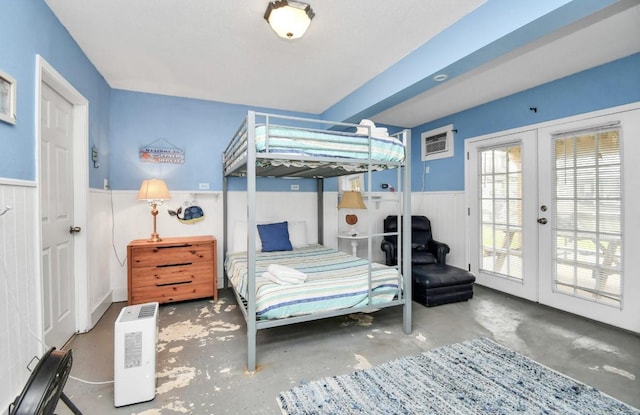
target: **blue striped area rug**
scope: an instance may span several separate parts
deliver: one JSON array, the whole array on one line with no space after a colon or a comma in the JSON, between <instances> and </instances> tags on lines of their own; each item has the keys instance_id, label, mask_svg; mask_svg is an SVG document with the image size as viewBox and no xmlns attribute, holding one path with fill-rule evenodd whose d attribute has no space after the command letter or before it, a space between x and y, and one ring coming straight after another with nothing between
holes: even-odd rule
<instances>
[{"instance_id":1,"label":"blue striped area rug","mask_svg":"<svg viewBox=\"0 0 640 415\"><path fill-rule=\"evenodd\" d=\"M283 414L291 415L332 414L386 414L581 414L640 414L639 410L600 392L596 389L576 381L485 338L481 338L461 343L442 347L414 356L402 358L365 370L346 375L326 378L301 385L280 394L277 399Z\"/></svg>"}]
</instances>

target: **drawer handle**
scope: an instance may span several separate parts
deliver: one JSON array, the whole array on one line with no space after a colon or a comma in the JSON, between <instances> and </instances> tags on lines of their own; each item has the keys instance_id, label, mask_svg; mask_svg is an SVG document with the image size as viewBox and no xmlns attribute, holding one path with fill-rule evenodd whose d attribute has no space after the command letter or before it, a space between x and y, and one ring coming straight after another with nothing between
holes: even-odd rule
<instances>
[{"instance_id":1,"label":"drawer handle","mask_svg":"<svg viewBox=\"0 0 640 415\"><path fill-rule=\"evenodd\" d=\"M192 265L192 262L188 262L186 263L178 263L174 264L158 265L155 267L159 268L175 267L184 266L188 266Z\"/></svg>"},{"instance_id":2,"label":"drawer handle","mask_svg":"<svg viewBox=\"0 0 640 415\"><path fill-rule=\"evenodd\" d=\"M182 282L178 282L164 283L156 284L157 287L171 286L175 285L179 285L188 284L192 283L192 281L180 281Z\"/></svg>"},{"instance_id":3,"label":"drawer handle","mask_svg":"<svg viewBox=\"0 0 640 415\"><path fill-rule=\"evenodd\" d=\"M184 244L180 244L163 246L155 247L154 250L155 251L162 249L168 249L179 248L190 247L193 245L191 244L186 243Z\"/></svg>"}]
</instances>

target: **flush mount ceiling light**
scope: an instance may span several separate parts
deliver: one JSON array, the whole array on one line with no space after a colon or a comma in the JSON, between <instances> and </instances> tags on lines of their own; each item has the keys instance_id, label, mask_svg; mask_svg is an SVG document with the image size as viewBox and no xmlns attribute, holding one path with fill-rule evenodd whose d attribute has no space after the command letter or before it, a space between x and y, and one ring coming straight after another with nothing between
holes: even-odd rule
<instances>
[{"instance_id":1,"label":"flush mount ceiling light","mask_svg":"<svg viewBox=\"0 0 640 415\"><path fill-rule=\"evenodd\" d=\"M296 39L302 37L308 28L312 19L315 15L309 4L291 0L279 0L270 2L265 13L264 17L278 36L287 39Z\"/></svg>"},{"instance_id":2,"label":"flush mount ceiling light","mask_svg":"<svg viewBox=\"0 0 640 415\"><path fill-rule=\"evenodd\" d=\"M445 81L448 77L448 75L443 73L436 75L433 78L433 80L437 82L441 82Z\"/></svg>"}]
</instances>

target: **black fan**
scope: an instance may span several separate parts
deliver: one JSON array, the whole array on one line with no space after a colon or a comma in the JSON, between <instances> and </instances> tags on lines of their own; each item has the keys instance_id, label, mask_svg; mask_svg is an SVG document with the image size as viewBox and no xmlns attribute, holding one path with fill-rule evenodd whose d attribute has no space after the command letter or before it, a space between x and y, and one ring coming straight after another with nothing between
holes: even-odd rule
<instances>
[{"instance_id":1,"label":"black fan","mask_svg":"<svg viewBox=\"0 0 640 415\"><path fill-rule=\"evenodd\" d=\"M28 379L27 383L20 394L9 407L9 415L53 415L56 407L59 400L62 400L75 415L83 415L79 410L62 391L71 371L72 361L72 355L71 350L67 351L57 351L53 346L40 360Z\"/></svg>"}]
</instances>

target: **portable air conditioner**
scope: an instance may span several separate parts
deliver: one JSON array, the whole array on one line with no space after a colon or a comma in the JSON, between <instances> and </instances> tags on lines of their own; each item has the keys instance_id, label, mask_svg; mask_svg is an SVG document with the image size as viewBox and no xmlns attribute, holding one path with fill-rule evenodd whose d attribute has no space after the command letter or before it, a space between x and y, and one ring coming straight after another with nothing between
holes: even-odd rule
<instances>
[{"instance_id":1,"label":"portable air conditioner","mask_svg":"<svg viewBox=\"0 0 640 415\"><path fill-rule=\"evenodd\" d=\"M114 404L117 407L151 400L155 397L156 379L156 342L158 303L152 302L143 304L124 307L117 318L114 329Z\"/></svg>"}]
</instances>

